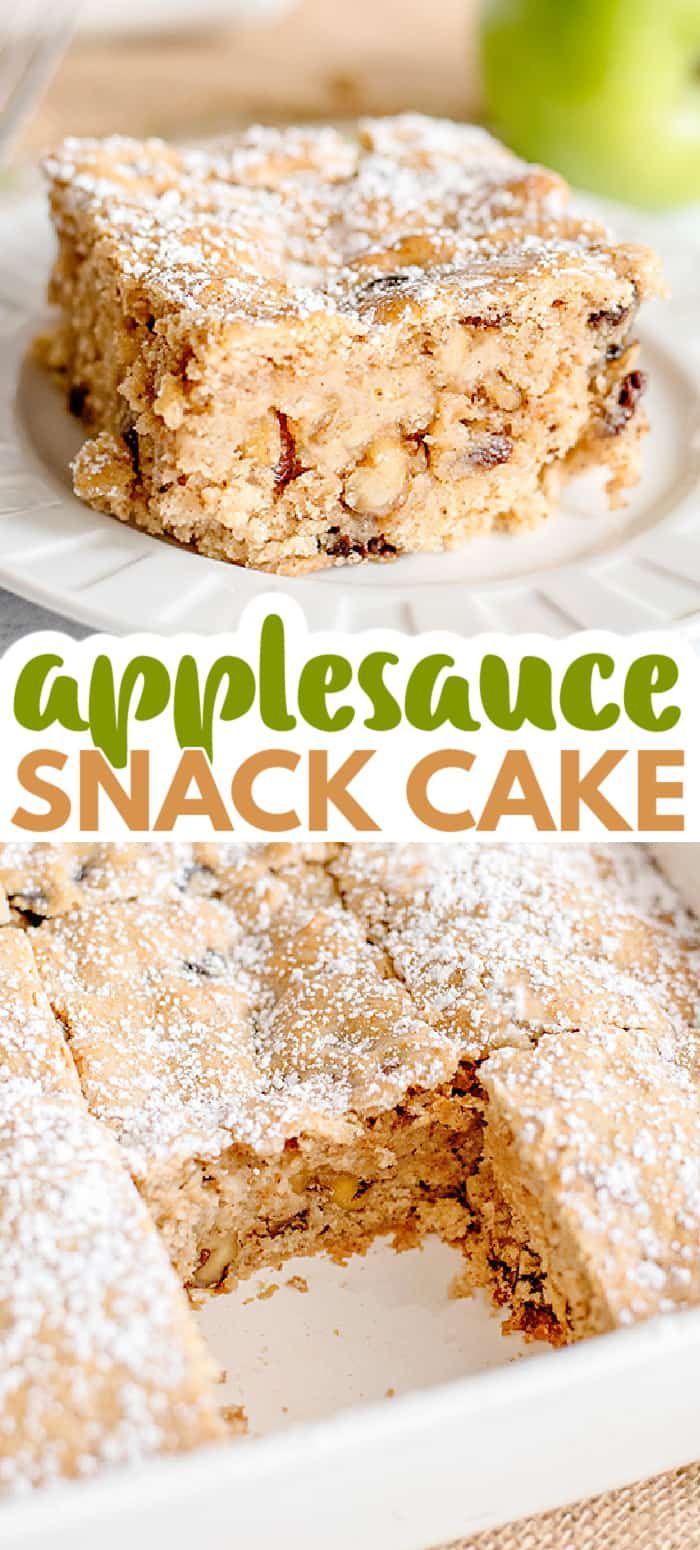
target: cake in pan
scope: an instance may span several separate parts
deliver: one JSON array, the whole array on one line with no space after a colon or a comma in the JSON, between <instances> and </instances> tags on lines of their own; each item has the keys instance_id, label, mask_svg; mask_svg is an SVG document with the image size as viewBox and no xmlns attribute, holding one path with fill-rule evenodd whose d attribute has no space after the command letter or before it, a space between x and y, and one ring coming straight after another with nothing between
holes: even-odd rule
<instances>
[{"instance_id":1,"label":"cake in pan","mask_svg":"<svg viewBox=\"0 0 700 1550\"><path fill-rule=\"evenodd\" d=\"M8 1392L10 1439L1 1477L13 1487L214 1438L220 1431L206 1359L188 1325L181 1291L222 1290L258 1268L319 1251L343 1259L385 1234L401 1249L434 1232L464 1255L457 1291L483 1287L507 1314L506 1325L558 1345L700 1303L700 1110L697 1080L700 1031L700 927L640 847L432 845L12 845L0 847L9 921L0 930L4 990L0 1059L0 1172L12 1209L1 1214L4 1266L36 1265L26 1243L44 1245L48 1305L18 1347L19 1412ZM61 1366L83 1394L82 1345L70 1342L76 1306L100 1343L103 1255L125 1323L123 1343L100 1348L108 1375L146 1340L153 1358L139 1371L127 1433L120 1414L104 1414L104 1390L87 1384L77 1433L63 1448L50 1407L52 1389L32 1343L61 1347ZM167 1406L171 1430L156 1409L159 1340L167 1327L179 1356ZM154 1262L148 1297L139 1281L137 1243ZM85 1279L78 1268L95 1257L93 1205L98 1207L99 1265ZM43 1231L49 1196L52 1233ZM125 1393L122 1367L113 1392Z\"/></svg>"}]
</instances>

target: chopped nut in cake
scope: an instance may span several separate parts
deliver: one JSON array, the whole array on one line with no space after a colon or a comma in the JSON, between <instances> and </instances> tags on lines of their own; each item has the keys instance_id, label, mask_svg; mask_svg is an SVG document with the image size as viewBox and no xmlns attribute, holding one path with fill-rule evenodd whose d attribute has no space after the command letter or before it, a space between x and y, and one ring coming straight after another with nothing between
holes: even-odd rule
<instances>
[{"instance_id":1,"label":"chopped nut in cake","mask_svg":"<svg viewBox=\"0 0 700 1550\"><path fill-rule=\"evenodd\" d=\"M641 850L575 846L431 846L251 847L220 844L200 855L219 897L148 905L115 902L47 922L31 935L43 980L63 1025L89 1107L116 1135L183 1280L198 1286L221 1286L257 1267L320 1248L343 1256L381 1232L408 1243L431 1229L466 1249L472 1268L502 1298L504 1282L493 1272L494 1209L513 1229L502 1186L493 1184L492 1140L502 1120L493 1074L498 1051L506 1063L520 1052L527 1072L536 1046L565 1062L571 1041L607 1027L642 1038L693 1099L700 989L698 927ZM532 1298L519 1317L558 1339L577 1333L553 1305L534 1239L526 1242Z\"/></svg>"},{"instance_id":2,"label":"chopped nut in cake","mask_svg":"<svg viewBox=\"0 0 700 1550\"><path fill-rule=\"evenodd\" d=\"M63 380L70 408L92 432L74 464L75 490L88 504L210 555L271 571L290 572L454 547L489 529L532 527L551 511L564 479L584 466L607 467L612 502L638 478L644 373L639 367L634 321L640 304L659 290L658 266L650 250L613 241L602 226L569 213L567 186L553 173L522 163L480 129L410 115L360 122L353 131L258 128L210 149L174 149L159 141L68 141L46 161L59 250L50 289L60 316L43 352Z\"/></svg>"}]
</instances>

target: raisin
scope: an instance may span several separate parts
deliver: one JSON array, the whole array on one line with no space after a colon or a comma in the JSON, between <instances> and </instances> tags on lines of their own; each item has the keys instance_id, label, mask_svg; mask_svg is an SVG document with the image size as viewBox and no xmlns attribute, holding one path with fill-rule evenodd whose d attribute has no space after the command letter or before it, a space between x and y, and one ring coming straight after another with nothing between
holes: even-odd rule
<instances>
[{"instance_id":1,"label":"raisin","mask_svg":"<svg viewBox=\"0 0 700 1550\"><path fill-rule=\"evenodd\" d=\"M365 299L376 297L380 299L384 296L406 287L410 282L411 276L405 273L398 272L382 275L364 283L360 288L358 294L360 298Z\"/></svg>"},{"instance_id":2,"label":"raisin","mask_svg":"<svg viewBox=\"0 0 700 1550\"><path fill-rule=\"evenodd\" d=\"M21 909L20 912L25 926L29 928L40 928L45 922L46 917L36 913L28 909Z\"/></svg>"},{"instance_id":3,"label":"raisin","mask_svg":"<svg viewBox=\"0 0 700 1550\"><path fill-rule=\"evenodd\" d=\"M328 535L335 535L332 543L328 545L326 551L329 556L346 559L353 555L361 559L371 556L375 558L394 556L399 552L383 535L376 535L369 539L366 543L351 539L347 534L341 534L337 528L331 528Z\"/></svg>"},{"instance_id":4,"label":"raisin","mask_svg":"<svg viewBox=\"0 0 700 1550\"><path fill-rule=\"evenodd\" d=\"M70 389L68 397L68 406L70 414L79 419L82 418L88 396L89 390L85 384L74 384Z\"/></svg>"},{"instance_id":5,"label":"raisin","mask_svg":"<svg viewBox=\"0 0 700 1550\"><path fill-rule=\"evenodd\" d=\"M631 309L629 305L622 303L611 309L601 309L590 313L587 320L589 328L595 329L606 327L614 328L620 325L628 318Z\"/></svg>"},{"instance_id":6,"label":"raisin","mask_svg":"<svg viewBox=\"0 0 700 1550\"><path fill-rule=\"evenodd\" d=\"M355 550L357 546L354 546L352 541L347 535L339 534L332 544L328 545L327 552L331 557L345 558L349 557Z\"/></svg>"},{"instance_id":7,"label":"raisin","mask_svg":"<svg viewBox=\"0 0 700 1550\"><path fill-rule=\"evenodd\" d=\"M184 968L188 973L205 978L218 978L225 974L227 966L224 956L219 952L213 949L207 948L201 960L184 960Z\"/></svg>"},{"instance_id":8,"label":"raisin","mask_svg":"<svg viewBox=\"0 0 700 1550\"><path fill-rule=\"evenodd\" d=\"M617 390L608 402L604 419L604 426L606 434L613 436L619 435L635 414L639 401L646 389L647 379L645 372L635 369L624 377Z\"/></svg>"},{"instance_id":9,"label":"raisin","mask_svg":"<svg viewBox=\"0 0 700 1550\"><path fill-rule=\"evenodd\" d=\"M509 436L494 434L480 442L469 452L469 461L472 465L483 468L493 468L508 462L512 455L513 449L513 442Z\"/></svg>"},{"instance_id":10,"label":"raisin","mask_svg":"<svg viewBox=\"0 0 700 1550\"><path fill-rule=\"evenodd\" d=\"M13 902L15 906L22 914L30 925L38 925L42 923L48 912L48 900L45 893L38 888L24 891L23 893L14 897Z\"/></svg>"},{"instance_id":11,"label":"raisin","mask_svg":"<svg viewBox=\"0 0 700 1550\"><path fill-rule=\"evenodd\" d=\"M510 321L510 313L493 313L489 315L465 315L459 319L459 325L476 329L498 329Z\"/></svg>"},{"instance_id":12,"label":"raisin","mask_svg":"<svg viewBox=\"0 0 700 1550\"><path fill-rule=\"evenodd\" d=\"M622 381L618 397L618 403L623 410L633 413L639 400L646 388L646 377L644 373L637 369L628 374Z\"/></svg>"},{"instance_id":13,"label":"raisin","mask_svg":"<svg viewBox=\"0 0 700 1550\"><path fill-rule=\"evenodd\" d=\"M367 553L375 557L394 555L398 552L396 547L392 544L382 535L378 535L369 539L367 546Z\"/></svg>"},{"instance_id":14,"label":"raisin","mask_svg":"<svg viewBox=\"0 0 700 1550\"><path fill-rule=\"evenodd\" d=\"M300 477L306 470L297 457L295 440L289 428L287 415L280 411L275 411L279 426L280 434L280 455L274 470L274 477L275 493L279 495L289 483Z\"/></svg>"},{"instance_id":15,"label":"raisin","mask_svg":"<svg viewBox=\"0 0 700 1550\"><path fill-rule=\"evenodd\" d=\"M137 432L133 426L129 426L122 434L122 438L129 453L131 460L134 473L137 478L140 474L140 454L139 437Z\"/></svg>"},{"instance_id":16,"label":"raisin","mask_svg":"<svg viewBox=\"0 0 700 1550\"><path fill-rule=\"evenodd\" d=\"M153 315L149 315L146 320L146 329L151 333L153 333L155 329L155 318Z\"/></svg>"}]
</instances>

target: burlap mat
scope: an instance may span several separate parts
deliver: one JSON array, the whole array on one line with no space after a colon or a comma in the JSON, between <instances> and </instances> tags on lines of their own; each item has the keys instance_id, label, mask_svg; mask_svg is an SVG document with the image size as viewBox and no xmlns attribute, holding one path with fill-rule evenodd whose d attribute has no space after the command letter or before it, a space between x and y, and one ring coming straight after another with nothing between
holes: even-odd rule
<instances>
[{"instance_id":1,"label":"burlap mat","mask_svg":"<svg viewBox=\"0 0 700 1550\"><path fill-rule=\"evenodd\" d=\"M450 1546L448 1550L697 1550L700 1545L700 1465L694 1465L538 1518L532 1518L460 1541Z\"/></svg>"},{"instance_id":2,"label":"burlap mat","mask_svg":"<svg viewBox=\"0 0 700 1550\"><path fill-rule=\"evenodd\" d=\"M75 45L27 132L25 146L42 146L66 133L186 134L219 131L239 119L345 117L354 113L395 111L409 107L436 114L466 116L479 110L479 89L475 41L476 0L305 0L271 26L246 26L212 36L197 32L163 40L82 43ZM453 1550L700 1550L700 1466L694 1466L577 1506L461 1541Z\"/></svg>"}]
</instances>

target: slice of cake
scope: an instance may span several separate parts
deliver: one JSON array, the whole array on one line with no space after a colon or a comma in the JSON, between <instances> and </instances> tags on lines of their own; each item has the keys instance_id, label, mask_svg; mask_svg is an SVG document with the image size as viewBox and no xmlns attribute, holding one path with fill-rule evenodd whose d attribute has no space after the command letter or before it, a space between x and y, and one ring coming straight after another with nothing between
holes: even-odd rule
<instances>
[{"instance_id":1,"label":"slice of cake","mask_svg":"<svg viewBox=\"0 0 700 1550\"><path fill-rule=\"evenodd\" d=\"M481 1075L490 1103L480 1184L486 1257L504 1303L512 1307L512 1321L533 1329L539 1319L555 1317L551 1327L577 1338L635 1322L651 1314L700 1303L700 1162L698 1093L687 1070L661 1053L647 1030L591 1029L570 1031L557 1039L545 1034L531 1050L500 1050L483 1065Z\"/></svg>"},{"instance_id":2,"label":"slice of cake","mask_svg":"<svg viewBox=\"0 0 700 1550\"><path fill-rule=\"evenodd\" d=\"M0 1086L0 1438L0 1488L15 1493L65 1477L86 1477L105 1465L134 1464L152 1455L191 1448L224 1435L211 1388L213 1369L158 1235L109 1135L73 1096L49 1096L5 1083Z\"/></svg>"},{"instance_id":3,"label":"slice of cake","mask_svg":"<svg viewBox=\"0 0 700 1550\"><path fill-rule=\"evenodd\" d=\"M84 1477L104 1465L133 1463L158 1453L187 1449L225 1435L211 1386L215 1373L159 1238L111 1135L89 1114L66 1042L39 979L28 934L6 926L0 936L0 1491L19 1492L66 1477Z\"/></svg>"},{"instance_id":4,"label":"slice of cake","mask_svg":"<svg viewBox=\"0 0 700 1550\"><path fill-rule=\"evenodd\" d=\"M68 141L46 162L59 249L50 289L59 320L44 350L63 379L69 405L91 431L75 465L75 489L89 504L209 555L271 571L298 572L346 562L452 548L491 528L529 528L550 512L564 479L583 466L607 467L612 502L638 478L644 373L638 368L634 321L641 302L659 289L658 264L647 248L616 244L601 226L568 213L568 190L559 177L519 161L480 129L408 115L362 122L346 135L331 129L256 129L210 150L177 150L157 141Z\"/></svg>"}]
</instances>

